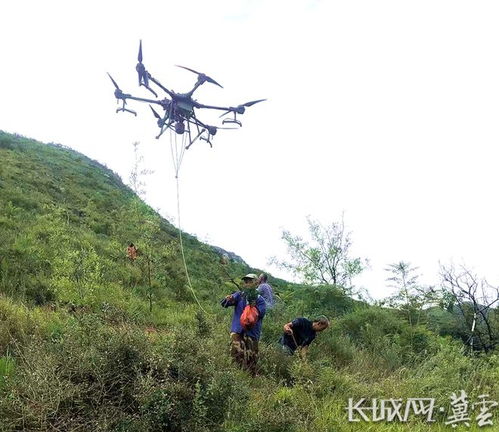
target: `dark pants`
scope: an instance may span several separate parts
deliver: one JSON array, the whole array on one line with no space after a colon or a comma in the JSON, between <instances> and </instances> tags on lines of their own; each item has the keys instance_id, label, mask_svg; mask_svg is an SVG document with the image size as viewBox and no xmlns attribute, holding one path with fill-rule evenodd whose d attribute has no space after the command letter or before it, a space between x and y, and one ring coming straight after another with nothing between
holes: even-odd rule
<instances>
[{"instance_id":1,"label":"dark pants","mask_svg":"<svg viewBox=\"0 0 499 432\"><path fill-rule=\"evenodd\" d=\"M235 333L231 333L231 355L233 359L241 368L249 371L255 377L257 371L258 347L258 340L244 334Z\"/></svg>"}]
</instances>

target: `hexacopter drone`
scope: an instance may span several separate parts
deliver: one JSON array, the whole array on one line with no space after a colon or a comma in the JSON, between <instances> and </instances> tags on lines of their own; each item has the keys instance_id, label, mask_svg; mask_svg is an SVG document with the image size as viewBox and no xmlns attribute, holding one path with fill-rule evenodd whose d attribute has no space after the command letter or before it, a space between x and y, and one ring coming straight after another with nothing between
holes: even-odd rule
<instances>
[{"instance_id":1,"label":"hexacopter drone","mask_svg":"<svg viewBox=\"0 0 499 432\"><path fill-rule=\"evenodd\" d=\"M142 44L140 40L137 69L139 86L143 86L158 99L150 99L133 96L122 92L115 80L108 74L115 87L114 96L123 103L122 107L117 109L116 112L129 112L137 116L136 112L125 107L128 99L159 105L164 111L163 117L150 105L152 112L156 118L160 132L156 138L160 137L165 131L169 129L180 135L187 134L187 149L198 139L204 140L212 146L211 139L216 133L218 129L232 129L235 127L219 127L208 125L197 118L195 109L210 109L224 111L220 118L232 113L233 117L226 118L222 121L222 125L229 124L241 127L242 123L236 118L237 114L243 114L246 108L267 99L261 99L252 101L233 107L224 107L202 104L193 99L192 96L196 89L206 82L209 82L223 88L220 84L210 77L204 74L183 66L177 66L197 74L197 80L193 88L188 93L176 93L164 86L147 71L142 61ZM150 87L150 83L154 84L166 93L170 98L159 99L158 94Z\"/></svg>"}]
</instances>

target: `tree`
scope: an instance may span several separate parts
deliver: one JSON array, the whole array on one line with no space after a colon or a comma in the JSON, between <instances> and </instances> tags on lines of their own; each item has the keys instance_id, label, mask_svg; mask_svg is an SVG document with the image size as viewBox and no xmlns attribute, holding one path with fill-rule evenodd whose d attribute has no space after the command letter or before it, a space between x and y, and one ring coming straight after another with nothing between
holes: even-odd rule
<instances>
[{"instance_id":1,"label":"tree","mask_svg":"<svg viewBox=\"0 0 499 432\"><path fill-rule=\"evenodd\" d=\"M143 167L143 163L144 159L140 152L140 142L133 142L134 160L129 176L129 180L130 186L136 195L133 200L128 213L130 216L128 225L136 235L133 242L138 245L138 258L136 262L141 274L141 284L146 287L146 294L149 304L149 311L152 312L154 299L158 297L161 290L159 283L160 275L161 263L173 256L173 250L171 245L162 244L160 240L161 228L161 222L159 217L148 210L144 202L146 184L145 177L154 172Z\"/></svg>"},{"instance_id":2,"label":"tree","mask_svg":"<svg viewBox=\"0 0 499 432\"><path fill-rule=\"evenodd\" d=\"M285 262L273 257L271 263L283 269L291 271L294 275L299 277L306 283L324 285L334 285L339 287L346 293L352 293L352 279L363 271L367 261L360 258L350 258L350 250L352 243L350 232L346 232L343 219L339 222L333 222L329 225L325 226L308 216L307 219L310 237L310 241L306 241L302 237L294 235L285 229L282 233L282 238L286 243L291 260Z\"/></svg>"},{"instance_id":3,"label":"tree","mask_svg":"<svg viewBox=\"0 0 499 432\"><path fill-rule=\"evenodd\" d=\"M499 301L499 288L490 284L484 279L479 279L477 275L472 273L469 269L462 265L457 269L452 265L446 266L441 264L440 269L443 291L451 295L458 309L464 323L468 337L467 341L470 345L471 349L482 349L486 352L491 351L496 347L499 341L499 334L498 311L492 307Z\"/></svg>"},{"instance_id":4,"label":"tree","mask_svg":"<svg viewBox=\"0 0 499 432\"><path fill-rule=\"evenodd\" d=\"M386 300L392 307L398 307L406 313L408 321L411 327L419 324L424 307L436 302L438 297L434 288L422 286L418 281L419 275L416 273L419 267L412 267L410 262L399 261L401 262L389 264L385 270L391 274L386 281L391 283L389 287L394 288L397 292Z\"/></svg>"},{"instance_id":5,"label":"tree","mask_svg":"<svg viewBox=\"0 0 499 432\"><path fill-rule=\"evenodd\" d=\"M153 173L154 171L143 168L143 163L144 159L139 150L140 143L135 141L132 145L134 149L134 158L132 167L131 171L129 175L129 183L131 188L138 196L143 198L145 195L145 188L146 184L144 180L144 177Z\"/></svg>"}]
</instances>

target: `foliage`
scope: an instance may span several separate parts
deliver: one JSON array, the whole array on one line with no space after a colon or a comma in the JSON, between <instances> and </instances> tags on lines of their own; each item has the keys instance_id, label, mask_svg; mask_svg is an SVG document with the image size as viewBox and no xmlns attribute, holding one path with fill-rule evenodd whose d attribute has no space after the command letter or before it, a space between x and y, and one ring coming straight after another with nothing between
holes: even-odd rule
<instances>
[{"instance_id":1,"label":"foliage","mask_svg":"<svg viewBox=\"0 0 499 432\"><path fill-rule=\"evenodd\" d=\"M0 348L0 430L5 431L27 430L102 431L297 431L327 432L333 430L429 431L429 425L415 418L407 424L397 423L356 424L348 422L344 409L349 398L384 398L435 397L437 406L447 406L450 393L463 389L472 397L489 393L491 400L498 400L499 360L497 350L487 355L467 356L461 342L440 335L460 336L452 304L446 302L446 309L428 308L420 325L412 324L396 309L373 307L347 296L341 287L330 285L297 285L269 277L279 297L276 307L266 314L260 346L259 376L254 379L233 365L228 354L228 331L231 313L218 305L219 298L233 291L240 275L260 271L232 261L221 268L218 255L194 237L185 234L186 259L196 292L208 314L201 311L186 288L179 254L176 229L150 209L111 171L82 155L58 145L42 145L26 138L0 133ZM298 316L313 317L320 313L329 316L333 327L317 335L306 360L283 354L276 343L285 323ZM134 263L127 258L124 248L133 241L141 252ZM443 416L430 426L432 431L447 431Z\"/></svg>"},{"instance_id":2,"label":"foliage","mask_svg":"<svg viewBox=\"0 0 499 432\"><path fill-rule=\"evenodd\" d=\"M291 261L283 261L273 258L272 263L280 267L291 271L296 275L302 278L305 283L323 285L334 285L342 288L345 292L352 293L352 279L363 271L367 262L359 258L351 258L350 253L352 242L350 233L345 231L344 221L334 222L327 226L323 225L309 216L307 219L310 237L310 241L304 240L301 236L293 235L290 231L284 230L281 235L287 246Z\"/></svg>"},{"instance_id":3,"label":"foliage","mask_svg":"<svg viewBox=\"0 0 499 432\"><path fill-rule=\"evenodd\" d=\"M438 303L441 297L433 287L426 287L421 285L418 280L419 275L415 273L418 268L413 266L408 262L402 261L390 264L386 270L392 275L386 280L392 284L389 286L397 291L385 301L392 307L397 307L403 312L411 326L418 326L424 316L423 309L427 307Z\"/></svg>"}]
</instances>

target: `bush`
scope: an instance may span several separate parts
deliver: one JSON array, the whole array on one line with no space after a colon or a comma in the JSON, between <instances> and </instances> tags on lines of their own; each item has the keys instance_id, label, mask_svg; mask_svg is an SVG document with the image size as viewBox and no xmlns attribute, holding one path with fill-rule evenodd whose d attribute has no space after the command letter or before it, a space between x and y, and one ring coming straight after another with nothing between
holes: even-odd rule
<instances>
[{"instance_id":1,"label":"bush","mask_svg":"<svg viewBox=\"0 0 499 432\"><path fill-rule=\"evenodd\" d=\"M353 342L360 346L372 346L374 341L384 337L401 333L404 327L408 327L405 323L397 317L394 313L384 309L373 307L358 310L347 315L338 320L337 326L341 332L349 336Z\"/></svg>"},{"instance_id":2,"label":"bush","mask_svg":"<svg viewBox=\"0 0 499 432\"><path fill-rule=\"evenodd\" d=\"M30 281L30 283L26 286L25 293L26 300L38 306L53 302L56 300L56 296L52 289L49 286L47 282L38 278L35 278Z\"/></svg>"}]
</instances>

